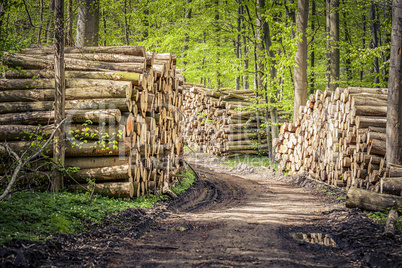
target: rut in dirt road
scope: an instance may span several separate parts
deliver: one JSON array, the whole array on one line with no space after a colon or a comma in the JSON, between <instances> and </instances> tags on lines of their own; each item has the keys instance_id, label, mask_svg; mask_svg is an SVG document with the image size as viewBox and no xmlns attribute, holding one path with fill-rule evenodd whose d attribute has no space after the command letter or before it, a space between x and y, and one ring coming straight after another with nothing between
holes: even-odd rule
<instances>
[{"instance_id":1,"label":"rut in dirt road","mask_svg":"<svg viewBox=\"0 0 402 268\"><path fill-rule=\"evenodd\" d=\"M313 245L301 245L288 231L289 226L299 226L319 220L323 212L335 209L335 205L325 207L322 202L315 196L306 194L302 189L290 186L282 182L266 179L259 176L235 176L218 169L212 170L201 165L196 165L196 170L201 174L201 178L192 189L177 201L171 203L170 207L173 212L171 216L164 220L155 228L146 235L119 252L120 254L109 263L109 267L243 267L247 266L256 267L320 267L349 266L350 262L342 256L341 251L336 248L321 246L317 248Z\"/></svg>"}]
</instances>

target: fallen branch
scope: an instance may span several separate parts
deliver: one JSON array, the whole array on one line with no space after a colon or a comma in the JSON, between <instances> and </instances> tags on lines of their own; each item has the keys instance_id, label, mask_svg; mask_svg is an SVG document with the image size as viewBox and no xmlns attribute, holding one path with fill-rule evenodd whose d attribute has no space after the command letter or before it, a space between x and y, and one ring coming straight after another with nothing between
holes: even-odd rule
<instances>
[{"instance_id":1,"label":"fallen branch","mask_svg":"<svg viewBox=\"0 0 402 268\"><path fill-rule=\"evenodd\" d=\"M0 197L0 201L4 200L5 195L6 197L10 191L12 187L16 181L18 174L22 167L23 167L30 161L35 158L46 148L53 138L55 134L55 133L66 120L66 118L64 118L57 126L53 131L48 140L43 144L39 150L32 155L30 156L24 161L6 144L8 143L5 144L6 148L3 148L6 150L15 157L18 163L12 175L10 182L7 187L3 193Z\"/></svg>"}]
</instances>

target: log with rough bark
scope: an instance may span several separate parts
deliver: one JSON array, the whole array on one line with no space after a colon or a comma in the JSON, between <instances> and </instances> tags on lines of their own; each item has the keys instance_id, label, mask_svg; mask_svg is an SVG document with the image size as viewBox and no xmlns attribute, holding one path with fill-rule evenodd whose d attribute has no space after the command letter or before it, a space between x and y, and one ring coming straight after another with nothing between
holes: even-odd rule
<instances>
[{"instance_id":1,"label":"log with rough bark","mask_svg":"<svg viewBox=\"0 0 402 268\"><path fill-rule=\"evenodd\" d=\"M84 47L80 48L68 47L65 48L65 54L76 53L108 53L117 54L130 55L142 57L145 57L145 48L142 46L107 46L109 47L103 46L98 46L96 47ZM22 53L31 55L40 54L53 54L53 48L48 46L37 46L35 47L27 48L22 51Z\"/></svg>"},{"instance_id":2,"label":"log with rough bark","mask_svg":"<svg viewBox=\"0 0 402 268\"><path fill-rule=\"evenodd\" d=\"M105 183L96 183L95 185L91 184L83 184L85 185L77 184L73 184L68 186L69 189L73 191L84 192L92 192L95 186L94 193L105 196L117 198L133 198L135 191L138 186L134 185L134 183L130 182L107 182Z\"/></svg>"},{"instance_id":3,"label":"log with rough bark","mask_svg":"<svg viewBox=\"0 0 402 268\"><path fill-rule=\"evenodd\" d=\"M70 79L70 78L81 79L107 80L120 81L127 81L131 82L135 85L141 85L143 77L143 74L139 73L125 72L99 71L84 71L86 72L78 71L65 71L65 78ZM48 70L16 70L4 73L5 78L10 79L28 79L26 78L34 79L32 78L41 79L54 79L54 71Z\"/></svg>"},{"instance_id":4,"label":"log with rough bark","mask_svg":"<svg viewBox=\"0 0 402 268\"><path fill-rule=\"evenodd\" d=\"M84 123L90 121L93 123L101 123L105 122L111 124L120 122L121 118L121 111L118 109L87 110L86 110L72 109L66 111L67 122L78 123ZM0 124L3 125L9 124L18 125L39 125L37 124L46 125L54 122L54 111L39 111L37 112L11 113L12 114L0 114Z\"/></svg>"},{"instance_id":5,"label":"log with rough bark","mask_svg":"<svg viewBox=\"0 0 402 268\"><path fill-rule=\"evenodd\" d=\"M351 187L348 192L346 202L346 207L351 208L359 208L363 210L376 211L387 211L388 208L394 208L397 210L402 210L402 197L395 196L391 195L383 194L361 189L355 187Z\"/></svg>"},{"instance_id":6,"label":"log with rough bark","mask_svg":"<svg viewBox=\"0 0 402 268\"><path fill-rule=\"evenodd\" d=\"M398 211L391 209L388 214L387 220L384 229L384 235L390 237L394 237L395 235L395 225L399 215L398 216Z\"/></svg>"}]
</instances>

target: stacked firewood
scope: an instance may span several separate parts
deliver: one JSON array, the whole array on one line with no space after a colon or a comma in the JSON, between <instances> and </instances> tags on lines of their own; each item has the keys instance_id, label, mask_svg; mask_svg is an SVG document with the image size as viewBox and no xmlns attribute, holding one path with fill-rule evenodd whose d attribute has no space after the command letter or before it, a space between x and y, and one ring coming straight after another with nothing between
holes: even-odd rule
<instances>
[{"instance_id":1,"label":"stacked firewood","mask_svg":"<svg viewBox=\"0 0 402 268\"><path fill-rule=\"evenodd\" d=\"M78 173L69 173L69 177L80 183L85 187L93 187L85 184L87 179L94 179L96 183L95 191L119 197L128 196L141 196L146 194L167 191L175 176L182 168L181 157L183 145L179 133L180 109L182 97L175 74L175 57L168 53L160 54L146 53L144 47L101 47L65 48L65 68L66 100L65 105L67 120L65 127L66 135L66 167L79 167ZM44 142L35 139L36 133L42 138L48 138L54 128L54 93L53 48L38 46L13 54L5 54L3 58L5 65L16 70L5 72L5 79L0 79L0 141L0 154L4 157L7 153L7 146L17 153L31 148L33 139L39 146ZM52 145L43 152L48 156L52 155ZM8 170L3 167L0 172Z\"/></svg>"},{"instance_id":2,"label":"stacked firewood","mask_svg":"<svg viewBox=\"0 0 402 268\"><path fill-rule=\"evenodd\" d=\"M288 170L294 173L308 172L311 176L333 185L349 188L353 186L374 191L400 195L402 190L402 173L400 168L392 167L386 168L384 158L385 154L387 99L387 88L364 88L351 87L347 88L338 88L334 91L318 91L310 96L305 106L300 108L300 116L292 123L283 123L278 140L274 142L276 146L276 160L280 163L279 167L280 171Z\"/></svg>"},{"instance_id":3,"label":"stacked firewood","mask_svg":"<svg viewBox=\"0 0 402 268\"><path fill-rule=\"evenodd\" d=\"M256 94L251 90L239 90L225 89L213 90L201 85L187 83L183 83L184 90L183 93L184 97L183 112L185 115L185 120L183 123L183 130L184 138L188 145L194 149L212 154L231 157L231 156L249 154L263 154L268 142L265 130L258 128L256 115L255 111L245 111L252 103L249 99ZM258 132L260 137L260 143L258 143Z\"/></svg>"}]
</instances>

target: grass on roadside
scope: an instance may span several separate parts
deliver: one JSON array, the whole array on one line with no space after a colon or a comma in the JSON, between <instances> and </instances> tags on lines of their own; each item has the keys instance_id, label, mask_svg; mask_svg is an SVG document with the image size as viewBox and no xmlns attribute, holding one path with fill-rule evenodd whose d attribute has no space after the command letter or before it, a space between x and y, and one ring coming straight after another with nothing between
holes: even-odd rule
<instances>
[{"instance_id":1,"label":"grass on roadside","mask_svg":"<svg viewBox=\"0 0 402 268\"><path fill-rule=\"evenodd\" d=\"M250 156L241 156L233 158L228 159L225 163L224 165L228 166L233 167L237 166L240 163L244 163L250 166L258 167L262 166L266 167L270 166L274 167L275 170L278 170L278 163L274 161L271 161L270 157L264 156L254 156L248 155Z\"/></svg>"},{"instance_id":2,"label":"grass on roadside","mask_svg":"<svg viewBox=\"0 0 402 268\"><path fill-rule=\"evenodd\" d=\"M386 212L381 212L377 211L377 212L368 213L367 216L369 217L377 223L383 225L385 225L388 217L388 211ZM401 234L402 232L402 215L400 215L396 221L395 224L395 228L397 231L397 232Z\"/></svg>"},{"instance_id":3,"label":"grass on roadside","mask_svg":"<svg viewBox=\"0 0 402 268\"><path fill-rule=\"evenodd\" d=\"M131 208L143 208L150 207L162 199L167 198L167 196L163 195L142 197L127 201L123 200L104 197L97 195L94 196L91 203L89 203L90 193L73 193L65 192L55 193L26 191L13 194L12 198L0 201L0 246L14 238L42 241L49 237L54 233L77 233L85 231L82 222L98 222L107 217L110 213L115 214L123 210ZM181 182L171 189L177 194L182 193L192 185L194 181L194 175L191 170L187 170L181 178Z\"/></svg>"}]
</instances>

